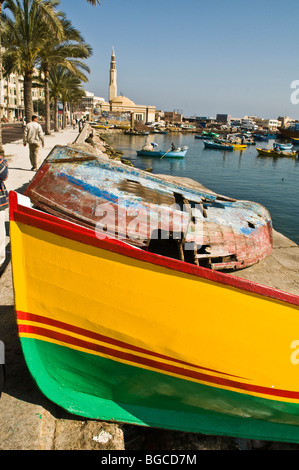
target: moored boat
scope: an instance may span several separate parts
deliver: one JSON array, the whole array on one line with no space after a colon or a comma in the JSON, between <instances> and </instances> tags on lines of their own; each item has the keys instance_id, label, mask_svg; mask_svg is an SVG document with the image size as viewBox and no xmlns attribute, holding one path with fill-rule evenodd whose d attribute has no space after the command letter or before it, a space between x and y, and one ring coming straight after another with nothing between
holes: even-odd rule
<instances>
[{"instance_id":1,"label":"moored boat","mask_svg":"<svg viewBox=\"0 0 299 470\"><path fill-rule=\"evenodd\" d=\"M289 143L283 143L275 142L273 145L274 150L276 148L280 150L284 150L291 151L293 148L293 144Z\"/></svg>"},{"instance_id":2,"label":"moored boat","mask_svg":"<svg viewBox=\"0 0 299 470\"><path fill-rule=\"evenodd\" d=\"M189 147L185 146L181 149L180 147L176 148L172 146L170 149L166 150L157 150L157 144L153 143L149 144L150 143L146 143L142 148L141 150L137 151L137 155L139 156L150 157L157 157L162 158L166 157L175 158L184 158L187 152L188 148Z\"/></svg>"},{"instance_id":3,"label":"moored boat","mask_svg":"<svg viewBox=\"0 0 299 470\"><path fill-rule=\"evenodd\" d=\"M265 135L255 134L254 133L253 137L255 140L260 141L267 141L269 140L268 136Z\"/></svg>"},{"instance_id":4,"label":"moored boat","mask_svg":"<svg viewBox=\"0 0 299 470\"><path fill-rule=\"evenodd\" d=\"M243 150L247 148L247 145L245 144L238 144L232 143L232 144L235 150L236 149Z\"/></svg>"},{"instance_id":5,"label":"moored boat","mask_svg":"<svg viewBox=\"0 0 299 470\"><path fill-rule=\"evenodd\" d=\"M167 130L159 129L155 129L151 132L154 134L167 134L168 132Z\"/></svg>"},{"instance_id":6,"label":"moored boat","mask_svg":"<svg viewBox=\"0 0 299 470\"><path fill-rule=\"evenodd\" d=\"M125 130L124 133L126 135L140 136L149 135L149 131L141 131L129 130Z\"/></svg>"},{"instance_id":7,"label":"moored boat","mask_svg":"<svg viewBox=\"0 0 299 470\"><path fill-rule=\"evenodd\" d=\"M299 126L297 122L295 125L290 126L287 128L279 128L278 131L280 135L286 138L299 138Z\"/></svg>"},{"instance_id":8,"label":"moored boat","mask_svg":"<svg viewBox=\"0 0 299 470\"><path fill-rule=\"evenodd\" d=\"M203 140L203 141L205 148L212 149L231 150L235 149L233 148L235 147L231 144L226 143L222 142L218 142L210 141Z\"/></svg>"},{"instance_id":9,"label":"moored boat","mask_svg":"<svg viewBox=\"0 0 299 470\"><path fill-rule=\"evenodd\" d=\"M28 198L12 192L10 196L10 226L15 304L19 336L26 363L39 388L48 399L71 413L88 418L206 434L285 442L299 442L299 385L294 368L297 363L298 348L296 334L299 324L299 297L228 275L141 250L109 236L99 237L95 230L36 209ZM39 180L47 177L48 170L45 166Z\"/></svg>"},{"instance_id":10,"label":"moored boat","mask_svg":"<svg viewBox=\"0 0 299 470\"><path fill-rule=\"evenodd\" d=\"M209 140L215 139L220 137L220 135L210 131L209 132L205 131L203 131L202 134L197 134L194 136L196 139Z\"/></svg>"},{"instance_id":11,"label":"moored boat","mask_svg":"<svg viewBox=\"0 0 299 470\"><path fill-rule=\"evenodd\" d=\"M289 157L296 158L297 156L297 152L295 151L290 151L278 150L266 148L256 148L257 151L259 155L264 156L283 157Z\"/></svg>"}]
</instances>

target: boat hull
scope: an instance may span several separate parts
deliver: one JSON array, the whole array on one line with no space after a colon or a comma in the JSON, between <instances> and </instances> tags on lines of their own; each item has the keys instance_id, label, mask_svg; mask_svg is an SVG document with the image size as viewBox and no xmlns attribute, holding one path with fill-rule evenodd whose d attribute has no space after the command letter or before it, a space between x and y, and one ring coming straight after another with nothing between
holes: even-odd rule
<instances>
[{"instance_id":1,"label":"boat hull","mask_svg":"<svg viewBox=\"0 0 299 470\"><path fill-rule=\"evenodd\" d=\"M233 144L234 149L239 150L243 150L247 148L247 145L245 144Z\"/></svg>"},{"instance_id":2,"label":"boat hull","mask_svg":"<svg viewBox=\"0 0 299 470\"><path fill-rule=\"evenodd\" d=\"M204 143L205 148L211 149L228 150L233 150L234 148L234 146L230 144L228 145L217 143L209 141L203 141Z\"/></svg>"},{"instance_id":3,"label":"boat hull","mask_svg":"<svg viewBox=\"0 0 299 470\"><path fill-rule=\"evenodd\" d=\"M293 145L291 144L284 144L276 143L277 147L281 150L288 151L292 151L293 147Z\"/></svg>"},{"instance_id":4,"label":"boat hull","mask_svg":"<svg viewBox=\"0 0 299 470\"><path fill-rule=\"evenodd\" d=\"M297 156L297 152L295 151L288 151L284 150L276 151L271 149L267 149L257 148L258 154L262 156L282 157L287 157L296 158Z\"/></svg>"},{"instance_id":5,"label":"boat hull","mask_svg":"<svg viewBox=\"0 0 299 470\"><path fill-rule=\"evenodd\" d=\"M156 150L150 151L145 150L136 151L138 156L149 157L157 157L162 158L160 157L175 158L184 158L187 152L187 150L181 151L173 151L167 152L167 150L165 151L154 151Z\"/></svg>"},{"instance_id":6,"label":"boat hull","mask_svg":"<svg viewBox=\"0 0 299 470\"><path fill-rule=\"evenodd\" d=\"M296 368L292 360L299 323L298 296L287 294L227 275L148 253L113 239L99 240L94 231L22 205L16 193L10 193L10 223L14 290L19 334L26 363L39 388L52 401L72 413L90 418L208 434L295 442L299 442L299 391Z\"/></svg>"},{"instance_id":7,"label":"boat hull","mask_svg":"<svg viewBox=\"0 0 299 470\"><path fill-rule=\"evenodd\" d=\"M262 260L272 252L272 222L269 212L262 206L256 203L247 201L238 201L210 192L198 190L179 184L175 184L153 175L117 162L97 158L67 147L55 147L27 188L25 194L34 202L36 206L53 214L84 225L145 249L163 254L163 240L173 247L173 256L215 269L241 269Z\"/></svg>"},{"instance_id":8,"label":"boat hull","mask_svg":"<svg viewBox=\"0 0 299 470\"><path fill-rule=\"evenodd\" d=\"M299 138L299 131L294 129L295 130L289 129L279 129L279 132L281 136L289 138Z\"/></svg>"}]
</instances>

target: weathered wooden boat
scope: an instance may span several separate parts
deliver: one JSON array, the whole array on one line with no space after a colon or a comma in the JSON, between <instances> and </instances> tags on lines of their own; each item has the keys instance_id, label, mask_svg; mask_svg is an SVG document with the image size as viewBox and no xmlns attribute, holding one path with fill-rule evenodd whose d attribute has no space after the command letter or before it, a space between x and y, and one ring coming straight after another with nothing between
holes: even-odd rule
<instances>
[{"instance_id":1,"label":"weathered wooden boat","mask_svg":"<svg viewBox=\"0 0 299 470\"><path fill-rule=\"evenodd\" d=\"M106 233L119 239L144 249L161 254L167 252L180 259L205 266L215 270L232 269L240 269L253 264L267 256L272 251L272 222L268 211L261 205L246 201L238 201L207 191L195 190L183 185L171 183L162 178L112 160L103 159L69 147L56 146L49 155L27 188L25 193L36 206L52 214Z\"/></svg>"},{"instance_id":2,"label":"weathered wooden boat","mask_svg":"<svg viewBox=\"0 0 299 470\"><path fill-rule=\"evenodd\" d=\"M230 150L233 150L234 148L235 147L231 144L223 143L218 142L210 141L203 140L203 141L205 148L212 149Z\"/></svg>"},{"instance_id":3,"label":"weathered wooden boat","mask_svg":"<svg viewBox=\"0 0 299 470\"><path fill-rule=\"evenodd\" d=\"M257 151L259 155L263 156L282 157L289 157L296 158L297 156L297 152L295 151L289 151L279 150L264 148L256 148Z\"/></svg>"},{"instance_id":4,"label":"weathered wooden boat","mask_svg":"<svg viewBox=\"0 0 299 470\"><path fill-rule=\"evenodd\" d=\"M231 276L148 252L111 237L100 238L94 229L68 221L35 208L29 199L12 191L10 195L10 228L15 305L19 336L26 363L38 387L47 398L70 413L88 418L206 434L286 442L299 442L299 385L297 375L298 359L299 297ZM49 161L42 171L46 180Z\"/></svg>"},{"instance_id":5,"label":"weathered wooden boat","mask_svg":"<svg viewBox=\"0 0 299 470\"><path fill-rule=\"evenodd\" d=\"M187 152L188 148L187 146L186 146L182 148L178 148L173 150L157 150L153 148L151 150L149 146L146 146L146 148L142 148L141 150L137 151L137 155L139 156L152 157L157 157L161 158L165 157L176 158L184 158Z\"/></svg>"}]
</instances>

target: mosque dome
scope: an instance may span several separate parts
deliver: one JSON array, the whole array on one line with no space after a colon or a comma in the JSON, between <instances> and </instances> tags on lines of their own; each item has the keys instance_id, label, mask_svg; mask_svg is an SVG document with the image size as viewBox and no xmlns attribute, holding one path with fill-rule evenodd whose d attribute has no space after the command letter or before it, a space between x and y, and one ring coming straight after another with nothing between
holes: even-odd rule
<instances>
[{"instance_id":1,"label":"mosque dome","mask_svg":"<svg viewBox=\"0 0 299 470\"><path fill-rule=\"evenodd\" d=\"M113 105L118 106L136 106L136 105L133 101L128 98L124 96L117 96L110 101Z\"/></svg>"}]
</instances>

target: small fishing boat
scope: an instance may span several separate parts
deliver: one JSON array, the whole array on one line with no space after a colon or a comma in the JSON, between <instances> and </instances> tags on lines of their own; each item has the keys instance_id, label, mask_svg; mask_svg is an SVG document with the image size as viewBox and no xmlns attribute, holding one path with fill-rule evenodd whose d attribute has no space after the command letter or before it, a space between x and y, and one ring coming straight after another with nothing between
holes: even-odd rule
<instances>
[{"instance_id":1,"label":"small fishing boat","mask_svg":"<svg viewBox=\"0 0 299 470\"><path fill-rule=\"evenodd\" d=\"M187 152L188 148L189 147L185 146L183 148L177 147L179 148L171 148L167 150L157 150L156 146L159 146L155 143L151 143L151 144L146 143L142 148L141 150L137 151L137 155L139 156L148 157L156 157L161 158L165 157L176 158L184 158Z\"/></svg>"},{"instance_id":2,"label":"small fishing boat","mask_svg":"<svg viewBox=\"0 0 299 470\"><path fill-rule=\"evenodd\" d=\"M291 140L292 143L296 145L299 145L299 138L296 138L292 137Z\"/></svg>"},{"instance_id":3,"label":"small fishing boat","mask_svg":"<svg viewBox=\"0 0 299 470\"><path fill-rule=\"evenodd\" d=\"M211 139L212 141L213 137L211 136L210 136L202 134L196 135L198 134L194 135L194 138L197 139L203 140L207 140Z\"/></svg>"},{"instance_id":4,"label":"small fishing boat","mask_svg":"<svg viewBox=\"0 0 299 470\"><path fill-rule=\"evenodd\" d=\"M232 143L232 144L235 150L236 149L243 150L247 148L247 145L245 144L238 144Z\"/></svg>"},{"instance_id":5,"label":"small fishing boat","mask_svg":"<svg viewBox=\"0 0 299 470\"><path fill-rule=\"evenodd\" d=\"M149 135L149 131L141 131L129 130L125 130L124 133L125 135L142 136Z\"/></svg>"},{"instance_id":6,"label":"small fishing boat","mask_svg":"<svg viewBox=\"0 0 299 470\"><path fill-rule=\"evenodd\" d=\"M280 150L286 150L291 151L293 148L293 144L289 143L281 143L275 142L273 145L274 150L276 148Z\"/></svg>"},{"instance_id":7,"label":"small fishing boat","mask_svg":"<svg viewBox=\"0 0 299 470\"><path fill-rule=\"evenodd\" d=\"M212 435L284 442L299 442L299 383L295 369L298 362L299 297L226 274L146 251L109 235L101 236L92 228L76 222L62 218L61 206L57 208L58 216L45 212L26 196L10 192L10 230L15 304L18 332L26 364L39 389L49 400L76 416L92 419ZM90 192L97 175L80 189L75 182L75 168L66 173L67 165L80 166L70 161L52 163L48 161L36 175L30 192L36 198L44 184L70 181L73 173L73 189ZM122 179L122 171L114 167L114 185L123 191L125 180L133 195L141 181L131 172L130 180ZM215 209L231 210L231 223L235 223L234 203L218 199ZM154 178L147 190L164 189L164 203L167 189ZM101 180L102 186L112 164L107 162ZM91 168L96 162L80 160L84 169ZM106 186L101 192L109 201L114 201ZM74 197L80 203L66 185L64 198ZM53 193L43 200L43 204L51 204ZM248 203L242 208L248 215L252 205ZM253 232L252 222L248 219L247 232ZM170 186L167 198L175 188ZM221 234L223 244L228 236ZM60 192L61 184L54 192Z\"/></svg>"},{"instance_id":8,"label":"small fishing boat","mask_svg":"<svg viewBox=\"0 0 299 470\"><path fill-rule=\"evenodd\" d=\"M220 137L220 135L213 132L209 132L203 131L202 134L197 134L193 137L195 137L195 139L207 140L211 140L216 139Z\"/></svg>"},{"instance_id":9,"label":"small fishing boat","mask_svg":"<svg viewBox=\"0 0 299 470\"><path fill-rule=\"evenodd\" d=\"M289 157L296 158L297 156L297 152L295 151L290 151L278 150L266 148L257 148L258 154L262 156L284 157Z\"/></svg>"},{"instance_id":10,"label":"small fishing boat","mask_svg":"<svg viewBox=\"0 0 299 470\"><path fill-rule=\"evenodd\" d=\"M260 141L268 141L269 139L268 137L264 135L254 134L253 137L255 140Z\"/></svg>"},{"instance_id":11,"label":"small fishing boat","mask_svg":"<svg viewBox=\"0 0 299 470\"><path fill-rule=\"evenodd\" d=\"M231 150L235 149L233 148L235 147L231 144L226 143L222 142L218 142L210 141L203 140L203 141L205 148L212 149Z\"/></svg>"},{"instance_id":12,"label":"small fishing boat","mask_svg":"<svg viewBox=\"0 0 299 470\"><path fill-rule=\"evenodd\" d=\"M215 138L219 138L220 136L220 135L214 132L210 131L203 131L202 134L204 136Z\"/></svg>"}]
</instances>

